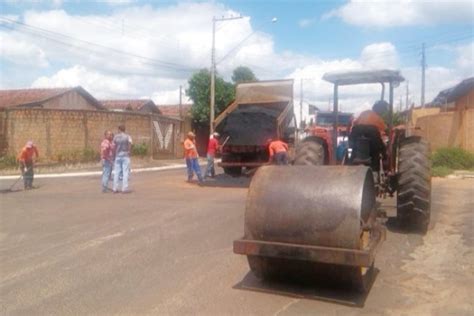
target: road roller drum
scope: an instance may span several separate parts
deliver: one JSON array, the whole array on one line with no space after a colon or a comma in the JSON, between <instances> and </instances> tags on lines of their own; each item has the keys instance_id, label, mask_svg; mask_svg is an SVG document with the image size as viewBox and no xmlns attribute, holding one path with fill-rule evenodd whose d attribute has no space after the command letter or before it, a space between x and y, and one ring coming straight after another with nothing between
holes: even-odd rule
<instances>
[{"instance_id":1,"label":"road roller drum","mask_svg":"<svg viewBox=\"0 0 474 316\"><path fill-rule=\"evenodd\" d=\"M385 231L376 220L376 211L375 190L372 173L369 168L362 166L266 166L259 169L252 180L247 197L243 238L234 242L234 253L247 255L251 269L259 278L286 274L303 275L306 280L324 270L323 274L334 274L360 286L361 278L372 268L376 249L385 236Z\"/></svg>"}]
</instances>

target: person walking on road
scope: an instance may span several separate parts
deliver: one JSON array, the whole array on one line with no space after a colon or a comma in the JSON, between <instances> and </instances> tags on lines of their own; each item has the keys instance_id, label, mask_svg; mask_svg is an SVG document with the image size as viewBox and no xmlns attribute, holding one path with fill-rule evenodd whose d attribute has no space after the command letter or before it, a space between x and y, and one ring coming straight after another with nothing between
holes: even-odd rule
<instances>
[{"instance_id":1,"label":"person walking on road","mask_svg":"<svg viewBox=\"0 0 474 316\"><path fill-rule=\"evenodd\" d=\"M113 192L116 193L118 192L119 182L119 176L122 172L122 193L129 193L128 187L128 183L130 163L130 152L131 148L130 139L131 139L129 135L125 133L125 126L123 125L118 126L119 133L113 137L113 142L115 149L114 175L113 188Z\"/></svg>"},{"instance_id":2,"label":"person walking on road","mask_svg":"<svg viewBox=\"0 0 474 316\"><path fill-rule=\"evenodd\" d=\"M278 165L287 165L288 163L288 144L280 140L274 140L270 139L268 140L269 146L268 145L269 155L269 162Z\"/></svg>"},{"instance_id":3,"label":"person walking on road","mask_svg":"<svg viewBox=\"0 0 474 316\"><path fill-rule=\"evenodd\" d=\"M113 133L107 129L104 134L104 138L101 144L100 153L102 166L103 170L102 177L102 192L105 193L109 191L108 185L113 167L114 161L114 154Z\"/></svg>"},{"instance_id":4,"label":"person walking on road","mask_svg":"<svg viewBox=\"0 0 474 316\"><path fill-rule=\"evenodd\" d=\"M220 135L216 132L211 135L211 136L208 143L207 152L207 165L205 174L205 178L210 177L214 178L215 176L215 169L214 162L216 153L219 149L219 139Z\"/></svg>"},{"instance_id":5,"label":"person walking on road","mask_svg":"<svg viewBox=\"0 0 474 316\"><path fill-rule=\"evenodd\" d=\"M184 142L184 147L185 157L187 169L188 182L192 181L194 173L197 175L199 183L202 184L203 180L198 159L198 153L196 148L195 139L195 135L193 132L189 132L185 141Z\"/></svg>"},{"instance_id":6,"label":"person walking on road","mask_svg":"<svg viewBox=\"0 0 474 316\"><path fill-rule=\"evenodd\" d=\"M34 170L34 163L35 163L34 159L38 159L39 157L38 149L30 139L26 144L21 151L18 157L19 165L20 163L20 168L24 181L24 186L25 190L31 189L33 188Z\"/></svg>"}]
</instances>

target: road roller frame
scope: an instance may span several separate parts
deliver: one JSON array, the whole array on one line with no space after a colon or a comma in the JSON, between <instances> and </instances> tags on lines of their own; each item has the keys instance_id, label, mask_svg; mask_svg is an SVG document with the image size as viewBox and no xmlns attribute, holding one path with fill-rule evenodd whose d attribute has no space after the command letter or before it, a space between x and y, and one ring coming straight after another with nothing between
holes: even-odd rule
<instances>
[{"instance_id":1,"label":"road roller frame","mask_svg":"<svg viewBox=\"0 0 474 316\"><path fill-rule=\"evenodd\" d=\"M294 260L301 260L328 264L343 265L358 267L371 267L374 262L376 253L380 245L386 238L386 230L377 222L371 229L371 238L369 244L365 248L361 250L331 247L327 247L287 243L252 240L242 238L233 242L233 250L235 254L280 258Z\"/></svg>"}]
</instances>

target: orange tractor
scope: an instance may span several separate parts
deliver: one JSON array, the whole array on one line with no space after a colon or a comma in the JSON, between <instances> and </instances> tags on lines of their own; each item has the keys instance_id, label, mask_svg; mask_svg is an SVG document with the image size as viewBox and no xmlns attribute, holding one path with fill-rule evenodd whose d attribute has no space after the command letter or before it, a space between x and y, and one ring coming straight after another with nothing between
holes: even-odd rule
<instances>
[{"instance_id":1,"label":"orange tractor","mask_svg":"<svg viewBox=\"0 0 474 316\"><path fill-rule=\"evenodd\" d=\"M325 74L323 79L334 84L333 128L326 130L331 132L330 141L313 134L305 138L297 147L294 166L262 166L256 173L249 188L245 214L244 237L234 242L234 252L247 256L250 268L257 277L290 276L304 275L305 279L319 275L330 282L335 278L347 282L364 291L368 289L374 266L375 255L385 236L385 228L378 218L379 212L375 197L397 196L397 216L401 224L423 233L427 230L430 218L431 184L429 153L429 144L422 138L411 135L410 130L400 126L393 126L393 91L404 79L398 71L381 70ZM386 84L389 89L387 138L383 138L374 126L354 126L348 136L348 145L344 150L340 162L337 158L339 130L338 91L340 87L355 84L381 84L383 101Z\"/></svg>"},{"instance_id":2,"label":"orange tractor","mask_svg":"<svg viewBox=\"0 0 474 316\"><path fill-rule=\"evenodd\" d=\"M397 193L397 216L403 226L425 233L428 227L430 218L431 176L429 156L430 149L428 142L420 137L411 135L411 130L403 126L393 126L393 91L404 79L397 71L385 70L369 71L338 73L328 73L324 75L323 79L334 84L334 97L333 126L331 130L332 141L316 136L307 137L300 145L295 158L295 164L302 165L321 165L325 164L362 165L370 167L374 175L376 194L380 197L392 196ZM381 84L382 90L380 100L384 100L385 87L388 83L389 96L388 108L386 112L388 125L383 138L375 126L367 125L358 125L351 128L349 134L340 124L340 112L338 112L339 87L358 84ZM341 150L340 142L348 135L348 146L343 155L337 155ZM346 124L347 118L342 116L342 121Z\"/></svg>"}]
</instances>

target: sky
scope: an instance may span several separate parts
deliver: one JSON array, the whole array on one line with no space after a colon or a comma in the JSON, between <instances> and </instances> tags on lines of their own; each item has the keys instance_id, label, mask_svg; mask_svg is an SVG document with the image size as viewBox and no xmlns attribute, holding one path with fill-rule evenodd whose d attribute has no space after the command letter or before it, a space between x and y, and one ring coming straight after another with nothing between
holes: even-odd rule
<instances>
[{"instance_id":1,"label":"sky","mask_svg":"<svg viewBox=\"0 0 474 316\"><path fill-rule=\"evenodd\" d=\"M370 69L398 69L407 80L395 90L395 108L405 108L408 87L408 103L420 104L421 92L421 59L422 43L426 45L426 102L431 101L440 90L451 87L474 74L474 1L367 0L305 1L275 0L169 1L117 0L88 1L68 0L1 0L0 5L0 89L82 86L98 99L152 98L157 105L178 103L180 84L185 89L192 74L202 68L211 68L212 18L240 17L236 19L216 22L216 67L219 75L230 81L232 70L239 66L249 66L260 80L294 78L294 102L298 108L302 95L304 113L309 103L328 110L333 86L321 79L325 72ZM369 107L380 95L380 85L363 85L340 88L340 103L343 111L358 112Z\"/></svg>"}]
</instances>

